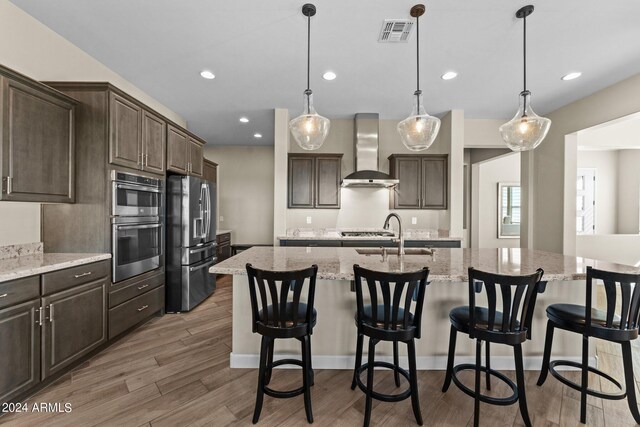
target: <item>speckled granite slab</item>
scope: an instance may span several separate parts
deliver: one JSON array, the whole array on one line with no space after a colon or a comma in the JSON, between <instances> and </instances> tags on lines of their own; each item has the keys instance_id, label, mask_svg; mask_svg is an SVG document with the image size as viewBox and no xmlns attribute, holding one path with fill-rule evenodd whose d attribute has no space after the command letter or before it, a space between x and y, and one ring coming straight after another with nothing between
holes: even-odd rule
<instances>
[{"instance_id":1,"label":"speckled granite slab","mask_svg":"<svg viewBox=\"0 0 640 427\"><path fill-rule=\"evenodd\" d=\"M407 255L400 257L391 254L384 258L380 255L359 255L354 248L331 247L254 247L217 264L210 269L211 273L246 275L245 263L251 263L254 267L271 270L292 270L305 268L313 264L318 264L318 278L330 280L353 280L353 265L358 264L363 267L379 271L396 272L416 271L426 266L430 269L429 280L434 281L444 281L459 282L468 280L467 269L471 267L490 272L512 275L533 273L537 268L543 268L545 272L544 276L545 280L585 280L587 266L614 271L640 273L640 268L583 258L567 256L548 252L516 248L484 249L448 248L436 249L434 255Z\"/></svg>"},{"instance_id":2,"label":"speckled granite slab","mask_svg":"<svg viewBox=\"0 0 640 427\"><path fill-rule=\"evenodd\" d=\"M0 260L0 283L20 278L44 273L107 259L111 259L111 254L105 253L41 253L14 258Z\"/></svg>"},{"instance_id":3,"label":"speckled granite slab","mask_svg":"<svg viewBox=\"0 0 640 427\"><path fill-rule=\"evenodd\" d=\"M344 240L348 241L369 240L383 241L397 238L397 234L393 236L342 236L340 231L382 232L387 230L380 229L364 228L350 228L348 229L292 229L288 230L286 235L277 236L278 240ZM462 241L461 237L451 237L445 232L440 233L438 230L416 229L411 229L403 232L405 240L413 240L418 241L422 240L435 241Z\"/></svg>"},{"instance_id":4,"label":"speckled granite slab","mask_svg":"<svg viewBox=\"0 0 640 427\"><path fill-rule=\"evenodd\" d=\"M43 251L43 246L42 242L36 242L32 243L12 245L0 246L0 260L11 258L16 258L22 256L32 255L37 254L41 254Z\"/></svg>"}]
</instances>

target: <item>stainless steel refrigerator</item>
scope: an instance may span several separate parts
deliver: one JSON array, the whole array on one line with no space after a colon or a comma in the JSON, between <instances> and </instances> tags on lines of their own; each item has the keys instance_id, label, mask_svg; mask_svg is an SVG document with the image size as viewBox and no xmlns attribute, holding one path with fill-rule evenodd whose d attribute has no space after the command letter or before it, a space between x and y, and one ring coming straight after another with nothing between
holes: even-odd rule
<instances>
[{"instance_id":1,"label":"stainless steel refrigerator","mask_svg":"<svg viewBox=\"0 0 640 427\"><path fill-rule=\"evenodd\" d=\"M196 177L172 175L167 178L167 212L166 265L167 273L166 294L166 311L171 312L190 311L215 291L215 276L207 271L216 261L216 237L215 214L216 184Z\"/></svg>"}]
</instances>

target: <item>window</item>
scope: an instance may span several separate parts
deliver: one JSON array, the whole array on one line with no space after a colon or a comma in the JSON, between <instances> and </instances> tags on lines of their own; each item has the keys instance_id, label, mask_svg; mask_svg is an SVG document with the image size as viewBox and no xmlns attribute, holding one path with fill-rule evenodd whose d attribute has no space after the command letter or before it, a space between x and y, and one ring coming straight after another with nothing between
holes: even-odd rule
<instances>
[{"instance_id":1,"label":"window","mask_svg":"<svg viewBox=\"0 0 640 427\"><path fill-rule=\"evenodd\" d=\"M498 198L499 202L498 211L498 238L520 238L521 207L521 189L519 184L515 183L498 183Z\"/></svg>"},{"instance_id":2,"label":"window","mask_svg":"<svg viewBox=\"0 0 640 427\"><path fill-rule=\"evenodd\" d=\"M576 233L579 235L595 234L595 189L596 173L595 169L580 168L578 169L576 193Z\"/></svg>"}]
</instances>

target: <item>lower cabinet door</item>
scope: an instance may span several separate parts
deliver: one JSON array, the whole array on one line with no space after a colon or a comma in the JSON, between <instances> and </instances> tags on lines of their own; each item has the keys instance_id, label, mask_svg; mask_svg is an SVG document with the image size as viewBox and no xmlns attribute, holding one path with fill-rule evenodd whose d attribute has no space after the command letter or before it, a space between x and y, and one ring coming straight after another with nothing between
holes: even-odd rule
<instances>
[{"instance_id":1,"label":"lower cabinet door","mask_svg":"<svg viewBox=\"0 0 640 427\"><path fill-rule=\"evenodd\" d=\"M108 283L106 278L98 281L77 287L42 298L42 305L45 316L43 343L42 374L43 380L99 346L107 340L107 305L106 300Z\"/></svg>"},{"instance_id":2,"label":"lower cabinet door","mask_svg":"<svg viewBox=\"0 0 640 427\"><path fill-rule=\"evenodd\" d=\"M0 360L0 402L7 402L36 385L40 380L40 339L41 328L38 323L40 303L39 299L0 310Z\"/></svg>"}]
</instances>

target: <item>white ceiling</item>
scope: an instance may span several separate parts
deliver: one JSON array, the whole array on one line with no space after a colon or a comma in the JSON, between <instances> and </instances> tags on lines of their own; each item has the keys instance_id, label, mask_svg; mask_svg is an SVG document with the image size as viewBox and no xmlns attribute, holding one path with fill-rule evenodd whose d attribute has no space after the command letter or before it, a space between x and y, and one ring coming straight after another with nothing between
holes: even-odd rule
<instances>
[{"instance_id":1,"label":"white ceiling","mask_svg":"<svg viewBox=\"0 0 640 427\"><path fill-rule=\"evenodd\" d=\"M293 117L302 110L302 95L306 82L306 18L299 12L305 0L107 0L10 0L18 6L187 119L189 128L213 144L273 144L273 107L289 108ZM515 112L522 79L522 23L514 17L515 10L527 3L501 0L427 0L427 11L421 20L421 83L429 113L439 115L453 108L464 109L467 118L510 118ZM330 118L351 118L355 112L379 112L381 118L400 119L409 114L412 93L415 89L415 33L408 44L379 44L377 40L382 22L385 18L409 18L409 9L417 0L316 0L318 12L312 20L312 87L318 112ZM640 0L537 0L534 14L528 19L529 81L535 111L543 114L640 72L639 24ZM571 82L560 81L560 76L578 69L584 76ZM460 76L448 82L440 79L441 73L454 69ZM320 77L329 69L337 72L338 78L330 83ZM198 73L207 68L216 74L215 80L203 80ZM252 120L246 125L237 121L244 114ZM253 138L255 131L264 135L261 141Z\"/></svg>"}]
</instances>

